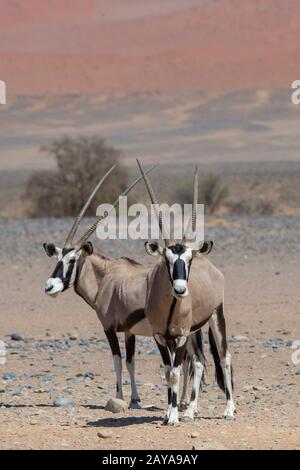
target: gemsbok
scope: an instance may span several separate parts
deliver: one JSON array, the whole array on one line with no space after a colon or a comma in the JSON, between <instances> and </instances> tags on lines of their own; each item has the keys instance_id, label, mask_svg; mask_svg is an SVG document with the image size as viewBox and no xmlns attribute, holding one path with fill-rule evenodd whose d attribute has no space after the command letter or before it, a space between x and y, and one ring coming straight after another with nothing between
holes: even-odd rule
<instances>
[{"instance_id":1,"label":"gemsbok","mask_svg":"<svg viewBox=\"0 0 300 470\"><path fill-rule=\"evenodd\" d=\"M164 223L162 212L149 179L138 162L139 167L152 203L157 210L160 231L164 240L165 246L161 246L157 241L146 241L145 246L146 252L151 255L160 256L160 259L148 274L145 313L152 327L153 333L165 367L165 373L168 390L168 407L164 422L171 425L179 423L178 402L178 396L181 367L187 346L189 336L208 322L209 326L209 341L215 364L217 382L226 395L226 406L223 417L233 420L235 409L232 392L233 388L231 357L227 347L226 332L224 313L224 279L222 273L202 254L207 254L212 246L212 242L205 242L197 243L185 237L178 243L171 239ZM203 371L203 366L195 356L194 365L194 381L190 403L183 416L184 421L193 420L197 407L199 387ZM192 233L196 234L196 220L198 196L198 170L196 166L194 180L192 214ZM171 340L175 341L175 349L172 356L168 353L167 343Z\"/></svg>"},{"instance_id":2,"label":"gemsbok","mask_svg":"<svg viewBox=\"0 0 300 470\"><path fill-rule=\"evenodd\" d=\"M45 283L45 290L46 294L53 297L73 286L76 293L84 299L95 311L102 325L111 349L116 376L116 397L123 399L122 382L122 361L117 332L125 332L126 363L131 383L131 397L129 408L140 408L140 399L136 388L134 360L135 350L135 335L153 337L153 331L149 322L145 316L144 308L147 289L146 285L149 269L133 260L125 257L111 259L101 254L93 253L93 247L89 239L96 230L98 225L108 214L98 217L95 222L78 241L74 243L74 238L83 217L93 198L114 167L112 167L98 183L74 222L64 244L64 248L60 248L51 243L44 243L44 248L48 256L57 258L57 264L51 276ZM204 367L204 358L201 332L197 332L189 341L184 363L184 383L182 400L186 402L186 393L188 384L191 358L195 356ZM114 203L111 207L116 208L120 201L143 177L139 176Z\"/></svg>"}]
</instances>

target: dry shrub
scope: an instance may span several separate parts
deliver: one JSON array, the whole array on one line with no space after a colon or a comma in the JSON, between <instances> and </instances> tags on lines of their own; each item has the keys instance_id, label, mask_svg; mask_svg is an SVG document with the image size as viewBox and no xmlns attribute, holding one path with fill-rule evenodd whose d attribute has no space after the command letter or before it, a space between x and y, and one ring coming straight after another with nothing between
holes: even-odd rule
<instances>
[{"instance_id":1,"label":"dry shrub","mask_svg":"<svg viewBox=\"0 0 300 470\"><path fill-rule=\"evenodd\" d=\"M237 215L272 215L275 210L274 205L271 201L264 199L252 199L254 198L246 200L241 200L237 202L231 204L229 208L230 213Z\"/></svg>"},{"instance_id":2,"label":"dry shrub","mask_svg":"<svg viewBox=\"0 0 300 470\"><path fill-rule=\"evenodd\" d=\"M227 187L222 184L221 180L218 176L212 175L208 175L200 180L199 185L199 197L198 199L199 203L204 204L205 206L206 213L210 214L214 214L224 201L228 195L229 192ZM193 186L190 181L179 185L175 192L175 196L176 202L183 204L192 204L192 194Z\"/></svg>"},{"instance_id":3,"label":"dry shrub","mask_svg":"<svg viewBox=\"0 0 300 470\"><path fill-rule=\"evenodd\" d=\"M29 215L33 217L50 217L73 216L78 214L93 188L108 169L120 159L121 152L106 144L105 140L97 137L80 137L76 138L64 137L42 148L48 155L55 158L57 169L52 171L39 171L30 177L27 184L25 195L29 202ZM127 170L119 163L113 172L104 183L98 194L94 199L86 215L95 215L97 207L100 202L113 202L117 196L125 189L127 182Z\"/></svg>"}]
</instances>

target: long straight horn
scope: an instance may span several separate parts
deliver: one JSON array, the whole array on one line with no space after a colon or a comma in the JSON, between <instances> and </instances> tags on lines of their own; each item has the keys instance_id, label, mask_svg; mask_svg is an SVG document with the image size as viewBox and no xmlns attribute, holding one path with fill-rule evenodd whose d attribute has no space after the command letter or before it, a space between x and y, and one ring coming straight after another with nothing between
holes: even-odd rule
<instances>
[{"instance_id":1,"label":"long straight horn","mask_svg":"<svg viewBox=\"0 0 300 470\"><path fill-rule=\"evenodd\" d=\"M143 178L149 194L152 204L155 206L156 210L159 208L159 204L149 179L143 170L143 169L138 159L137 158L137 163L141 172ZM167 231L164 225L161 211L159 210L158 215L157 213L160 231L164 240L166 246L168 246L173 243L172 242L168 237L167 235Z\"/></svg>"},{"instance_id":2,"label":"long straight horn","mask_svg":"<svg viewBox=\"0 0 300 470\"><path fill-rule=\"evenodd\" d=\"M73 239L82 219L86 212L92 201L92 200L102 185L111 172L113 171L117 164L114 164L106 173L101 179L96 186L86 202L82 208L79 214L74 221L70 231L66 239L65 243L65 247L69 247L72 245Z\"/></svg>"},{"instance_id":3,"label":"long straight horn","mask_svg":"<svg viewBox=\"0 0 300 470\"><path fill-rule=\"evenodd\" d=\"M189 221L188 226L183 236L182 242L192 244L195 237L196 225L197 210L198 196L198 184L199 180L198 175L198 165L196 165L194 177L193 189L192 208L192 215L190 220Z\"/></svg>"},{"instance_id":4,"label":"long straight horn","mask_svg":"<svg viewBox=\"0 0 300 470\"><path fill-rule=\"evenodd\" d=\"M116 199L111 208L108 212L105 213L105 215L97 217L96 221L81 238L77 243L76 246L77 250L79 250L83 244L87 241L97 228L98 224L108 217L109 215L113 210L113 209L117 207L122 199L127 196L127 195L143 178L143 176L141 176L134 180L128 188ZM145 173L147 174L153 170L156 166L157 165L154 165L148 169Z\"/></svg>"},{"instance_id":5,"label":"long straight horn","mask_svg":"<svg viewBox=\"0 0 300 470\"><path fill-rule=\"evenodd\" d=\"M192 213L192 233L194 234L196 230L196 221L197 214L198 194L198 186L199 180L198 169L198 165L196 165L194 177L193 194Z\"/></svg>"}]
</instances>

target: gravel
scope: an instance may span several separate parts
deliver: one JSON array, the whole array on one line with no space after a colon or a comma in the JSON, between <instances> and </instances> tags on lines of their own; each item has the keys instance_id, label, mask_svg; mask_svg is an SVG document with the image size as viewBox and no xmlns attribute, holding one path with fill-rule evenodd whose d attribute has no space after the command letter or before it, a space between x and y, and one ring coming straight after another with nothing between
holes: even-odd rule
<instances>
[{"instance_id":1,"label":"gravel","mask_svg":"<svg viewBox=\"0 0 300 470\"><path fill-rule=\"evenodd\" d=\"M226 249L227 255L241 253L245 256L251 256L255 254L262 254L274 251L276 245L276 253L298 252L299 246L300 216L245 216L241 217L233 216L227 216L222 218L223 223L219 225L215 218L207 217L205 236L215 241L213 252L220 253ZM42 244L46 241L53 242L59 246L62 245L72 222L73 218L64 218L60 219L0 219L0 226L1 249L0 261L24 260L24 254L29 259L36 255L45 256ZM119 240L113 241L104 239L101 243L101 250L109 256L127 255L138 259L145 256L143 240ZM94 219L88 218L82 221L80 230L84 231L93 223Z\"/></svg>"}]
</instances>

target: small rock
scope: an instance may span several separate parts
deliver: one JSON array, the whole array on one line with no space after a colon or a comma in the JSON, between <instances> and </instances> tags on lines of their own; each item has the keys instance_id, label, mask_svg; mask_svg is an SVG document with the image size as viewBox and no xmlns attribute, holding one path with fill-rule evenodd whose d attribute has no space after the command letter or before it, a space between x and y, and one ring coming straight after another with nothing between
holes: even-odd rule
<instances>
[{"instance_id":1,"label":"small rock","mask_svg":"<svg viewBox=\"0 0 300 470\"><path fill-rule=\"evenodd\" d=\"M246 336L240 335L236 335L238 336L233 336L234 341L239 342L248 342L249 340L250 339Z\"/></svg>"},{"instance_id":2,"label":"small rock","mask_svg":"<svg viewBox=\"0 0 300 470\"><path fill-rule=\"evenodd\" d=\"M58 407L69 407L74 406L75 403L73 399L68 397L60 397L53 400L53 406Z\"/></svg>"},{"instance_id":3,"label":"small rock","mask_svg":"<svg viewBox=\"0 0 300 470\"><path fill-rule=\"evenodd\" d=\"M159 350L156 348L154 348L148 352L148 356L149 355L159 356L160 354Z\"/></svg>"},{"instance_id":4,"label":"small rock","mask_svg":"<svg viewBox=\"0 0 300 470\"><path fill-rule=\"evenodd\" d=\"M84 375L84 379L88 379L93 380L94 378L94 374L91 372L86 372Z\"/></svg>"},{"instance_id":5,"label":"small rock","mask_svg":"<svg viewBox=\"0 0 300 470\"><path fill-rule=\"evenodd\" d=\"M22 341L25 339L22 336L17 333L12 333L10 336L11 340L16 341Z\"/></svg>"},{"instance_id":6,"label":"small rock","mask_svg":"<svg viewBox=\"0 0 300 470\"><path fill-rule=\"evenodd\" d=\"M13 373L7 373L3 375L3 380L10 381L16 381L16 375Z\"/></svg>"},{"instance_id":7,"label":"small rock","mask_svg":"<svg viewBox=\"0 0 300 470\"><path fill-rule=\"evenodd\" d=\"M199 433L197 431L193 431L191 434L191 438L198 438L199 437Z\"/></svg>"},{"instance_id":8,"label":"small rock","mask_svg":"<svg viewBox=\"0 0 300 470\"><path fill-rule=\"evenodd\" d=\"M70 333L68 336L70 340L74 341L77 340L79 336L78 335L75 331L74 333Z\"/></svg>"},{"instance_id":9,"label":"small rock","mask_svg":"<svg viewBox=\"0 0 300 470\"><path fill-rule=\"evenodd\" d=\"M113 398L114 399L109 399L104 409L113 413L117 413L124 412L127 408L127 403L121 399Z\"/></svg>"},{"instance_id":10,"label":"small rock","mask_svg":"<svg viewBox=\"0 0 300 470\"><path fill-rule=\"evenodd\" d=\"M100 438L106 439L111 437L111 435L112 435L110 431L102 430L97 432L97 436Z\"/></svg>"}]
</instances>

